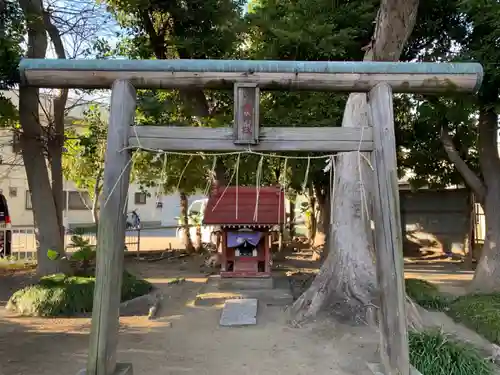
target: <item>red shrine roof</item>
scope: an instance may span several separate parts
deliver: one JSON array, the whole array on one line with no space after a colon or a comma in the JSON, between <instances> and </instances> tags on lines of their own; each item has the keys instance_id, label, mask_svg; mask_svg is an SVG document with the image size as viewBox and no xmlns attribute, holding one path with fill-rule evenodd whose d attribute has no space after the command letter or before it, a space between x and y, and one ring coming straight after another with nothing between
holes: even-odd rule
<instances>
[{"instance_id":1,"label":"red shrine roof","mask_svg":"<svg viewBox=\"0 0 500 375\"><path fill-rule=\"evenodd\" d=\"M227 187L222 186L214 189L210 195L205 211L203 224L214 225L275 225L284 223L285 211L285 206L284 192L278 187L261 187L258 190L256 187L232 186ZM257 205L257 214L255 212Z\"/></svg>"}]
</instances>

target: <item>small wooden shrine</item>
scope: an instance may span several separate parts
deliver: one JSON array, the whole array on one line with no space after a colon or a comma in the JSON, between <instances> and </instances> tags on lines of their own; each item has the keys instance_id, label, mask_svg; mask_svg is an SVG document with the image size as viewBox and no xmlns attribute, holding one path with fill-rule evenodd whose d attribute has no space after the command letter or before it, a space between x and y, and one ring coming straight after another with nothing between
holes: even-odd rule
<instances>
[{"instance_id":1,"label":"small wooden shrine","mask_svg":"<svg viewBox=\"0 0 500 375\"><path fill-rule=\"evenodd\" d=\"M278 187L265 187L215 186L210 195L204 215L203 225L217 226L218 233L221 237L221 277L232 277L263 278L271 276L271 233L279 228L285 219L285 205L284 192Z\"/></svg>"}]
</instances>

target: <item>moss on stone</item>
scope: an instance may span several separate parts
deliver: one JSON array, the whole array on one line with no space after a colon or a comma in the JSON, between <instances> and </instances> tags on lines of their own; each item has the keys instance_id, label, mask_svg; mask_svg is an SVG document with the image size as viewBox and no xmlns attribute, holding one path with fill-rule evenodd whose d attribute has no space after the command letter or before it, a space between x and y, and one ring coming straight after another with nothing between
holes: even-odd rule
<instances>
[{"instance_id":1,"label":"moss on stone","mask_svg":"<svg viewBox=\"0 0 500 375\"><path fill-rule=\"evenodd\" d=\"M67 276L63 274L57 274L42 278L38 283L24 288L14 293L9 300L7 305L7 309L22 315L29 316L41 316L45 317L62 316L72 316L92 312L93 298L95 283L95 277L89 277ZM123 276L121 301L126 301L148 293L152 290L152 286L149 282L137 278L133 275L125 271Z\"/></svg>"}]
</instances>

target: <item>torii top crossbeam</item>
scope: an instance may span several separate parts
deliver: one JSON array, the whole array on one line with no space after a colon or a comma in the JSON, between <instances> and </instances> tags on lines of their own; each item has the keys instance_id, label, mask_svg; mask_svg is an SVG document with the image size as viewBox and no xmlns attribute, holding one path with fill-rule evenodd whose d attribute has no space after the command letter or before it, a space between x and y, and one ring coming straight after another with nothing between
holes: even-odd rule
<instances>
[{"instance_id":1,"label":"torii top crossbeam","mask_svg":"<svg viewBox=\"0 0 500 375\"><path fill-rule=\"evenodd\" d=\"M263 89L285 89L322 91L367 92L381 82L387 82L395 93L423 93L474 92L480 87L484 71L479 63L421 63L389 62L340 62L229 60L103 60L23 59L20 64L21 85L48 88L110 88L114 81L120 79L128 80L137 88L162 88L167 89L187 87L214 88L231 88L234 83L252 83Z\"/></svg>"}]
</instances>

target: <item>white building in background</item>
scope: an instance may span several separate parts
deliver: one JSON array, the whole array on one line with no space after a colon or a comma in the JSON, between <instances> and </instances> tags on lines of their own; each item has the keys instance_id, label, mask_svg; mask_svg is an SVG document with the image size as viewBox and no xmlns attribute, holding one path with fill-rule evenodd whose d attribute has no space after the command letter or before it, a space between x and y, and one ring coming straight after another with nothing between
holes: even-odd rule
<instances>
[{"instance_id":1,"label":"white building in background","mask_svg":"<svg viewBox=\"0 0 500 375\"><path fill-rule=\"evenodd\" d=\"M16 149L13 133L7 130L0 130L0 189L8 201L11 220L13 226L33 226L33 216L31 198L27 179L21 155ZM65 201L65 208L64 215L65 221L70 227L92 224L91 202L86 192L78 190L72 181L64 181ZM160 223L161 219L162 205L156 202L161 201L161 197L156 197L156 191L151 188L147 195L138 185L131 184L128 196L128 211L136 210L143 223Z\"/></svg>"},{"instance_id":2,"label":"white building in background","mask_svg":"<svg viewBox=\"0 0 500 375\"><path fill-rule=\"evenodd\" d=\"M12 131L5 129L0 131L0 189L8 201L9 207L9 212L13 226L34 226L31 198L25 170L17 139ZM156 189L148 189L146 194L137 184L131 184L128 196L128 211L136 210L145 225L159 225L162 220L162 205L172 217L178 216L179 212L169 206L175 199L167 199L167 205L157 204L164 199L156 196ZM78 190L73 182L64 180L65 202L64 221L71 227L82 225L91 225L93 221L90 209L91 203L87 193ZM83 113L89 102L80 102L70 99L67 106L71 108L67 117L69 123L76 119L83 117ZM46 113L51 113L51 99L49 95L41 95L41 111L40 116L42 121L46 120ZM18 101L18 96L16 91L6 91L0 93L10 98L15 105Z\"/></svg>"}]
</instances>

